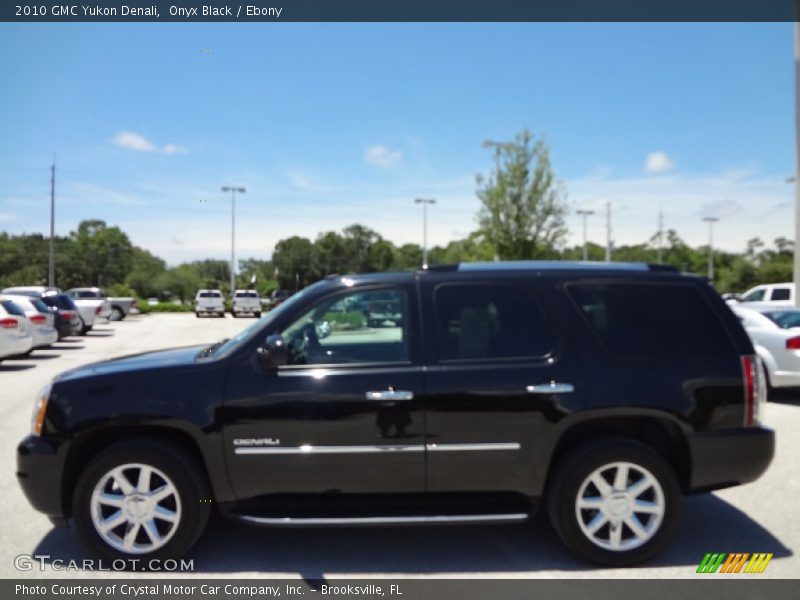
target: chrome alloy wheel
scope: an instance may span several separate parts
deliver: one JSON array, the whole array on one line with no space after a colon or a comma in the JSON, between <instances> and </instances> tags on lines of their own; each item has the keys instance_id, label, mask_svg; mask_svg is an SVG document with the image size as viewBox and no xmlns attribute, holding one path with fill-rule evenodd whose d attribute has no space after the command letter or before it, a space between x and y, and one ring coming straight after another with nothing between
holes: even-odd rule
<instances>
[{"instance_id":1,"label":"chrome alloy wheel","mask_svg":"<svg viewBox=\"0 0 800 600\"><path fill-rule=\"evenodd\" d=\"M663 520L665 512L665 497L661 486L656 478L644 467L628 462L613 462L597 468L583 481L576 496L575 511L579 526L584 535L597 546L610 551L625 551L640 547L654 537Z\"/></svg>"},{"instance_id":2,"label":"chrome alloy wheel","mask_svg":"<svg viewBox=\"0 0 800 600\"><path fill-rule=\"evenodd\" d=\"M181 501L174 483L161 471L149 465L138 463L131 463L116 467L102 476L93 491L90 504L91 518L97 532L108 545L119 551L130 554L143 554L153 552L164 546L175 534L181 519Z\"/></svg>"}]
</instances>

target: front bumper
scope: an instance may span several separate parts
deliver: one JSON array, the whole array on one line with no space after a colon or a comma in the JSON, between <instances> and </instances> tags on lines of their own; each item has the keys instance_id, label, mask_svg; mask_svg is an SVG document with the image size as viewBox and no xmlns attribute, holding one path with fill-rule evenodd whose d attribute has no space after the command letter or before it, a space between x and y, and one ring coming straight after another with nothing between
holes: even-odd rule
<instances>
[{"instance_id":1,"label":"front bumper","mask_svg":"<svg viewBox=\"0 0 800 600\"><path fill-rule=\"evenodd\" d=\"M773 430L761 427L746 428L697 433L688 436L691 465L689 492L700 492L743 484L754 481L764 473L772 461L775 445L775 435Z\"/></svg>"},{"instance_id":2,"label":"front bumper","mask_svg":"<svg viewBox=\"0 0 800 600\"><path fill-rule=\"evenodd\" d=\"M17 478L25 496L34 509L45 514L55 523L63 523L67 516L64 510L64 503L62 499L62 484L66 450L65 445L35 436L28 436L19 445L17 449Z\"/></svg>"}]
</instances>

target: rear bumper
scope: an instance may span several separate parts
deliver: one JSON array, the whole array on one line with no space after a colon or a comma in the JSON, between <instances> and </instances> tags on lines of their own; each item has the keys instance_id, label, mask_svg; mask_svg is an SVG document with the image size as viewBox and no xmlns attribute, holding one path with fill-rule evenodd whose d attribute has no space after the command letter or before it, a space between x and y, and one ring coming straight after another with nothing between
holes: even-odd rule
<instances>
[{"instance_id":1,"label":"rear bumper","mask_svg":"<svg viewBox=\"0 0 800 600\"><path fill-rule=\"evenodd\" d=\"M0 358L11 356L16 356L24 354L33 348L33 338L32 335L22 336L5 339L0 350Z\"/></svg>"},{"instance_id":2,"label":"rear bumper","mask_svg":"<svg viewBox=\"0 0 800 600\"><path fill-rule=\"evenodd\" d=\"M17 478L25 496L34 509L45 514L54 522L60 522L65 519L64 506L62 499L62 481L66 448L64 444L60 444L35 436L28 436L19 445L17 449Z\"/></svg>"},{"instance_id":3,"label":"rear bumper","mask_svg":"<svg viewBox=\"0 0 800 600\"><path fill-rule=\"evenodd\" d=\"M764 473L770 464L774 455L775 439L774 431L760 427L754 427L711 432L695 433L688 436L691 465L689 492L694 493L738 485L754 481Z\"/></svg>"}]
</instances>

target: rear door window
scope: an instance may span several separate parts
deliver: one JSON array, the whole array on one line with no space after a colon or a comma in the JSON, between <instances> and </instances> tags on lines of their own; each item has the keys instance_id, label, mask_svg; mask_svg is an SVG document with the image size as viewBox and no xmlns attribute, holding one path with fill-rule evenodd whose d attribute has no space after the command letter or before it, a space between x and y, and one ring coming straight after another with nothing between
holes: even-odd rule
<instances>
[{"instance_id":1,"label":"rear door window","mask_svg":"<svg viewBox=\"0 0 800 600\"><path fill-rule=\"evenodd\" d=\"M572 284L567 286L570 295L591 326L611 353L624 358L694 357L731 354L736 352L733 343L714 311L694 286L678 284L613 284Z\"/></svg>"},{"instance_id":2,"label":"rear door window","mask_svg":"<svg viewBox=\"0 0 800 600\"><path fill-rule=\"evenodd\" d=\"M777 287L772 289L771 300L776 301L786 301L790 300L790 289L787 287Z\"/></svg>"},{"instance_id":3,"label":"rear door window","mask_svg":"<svg viewBox=\"0 0 800 600\"><path fill-rule=\"evenodd\" d=\"M442 361L465 360L493 360L517 358L540 358L553 351L554 341L548 321L534 297L521 287L501 284L446 284L437 288L435 294L439 357Z\"/></svg>"}]
</instances>

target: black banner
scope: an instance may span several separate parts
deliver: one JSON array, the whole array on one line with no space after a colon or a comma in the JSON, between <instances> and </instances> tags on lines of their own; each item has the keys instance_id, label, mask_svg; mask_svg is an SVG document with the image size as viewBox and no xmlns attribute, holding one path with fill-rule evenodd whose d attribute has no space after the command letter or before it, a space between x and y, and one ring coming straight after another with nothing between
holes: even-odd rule
<instances>
[{"instance_id":1,"label":"black banner","mask_svg":"<svg viewBox=\"0 0 800 600\"><path fill-rule=\"evenodd\" d=\"M84 0L77 5L67 1L0 2L0 21L17 22L515 22L582 21L586 22L729 21L795 21L795 0L252 0L230 2L215 0L198 1Z\"/></svg>"}]
</instances>

